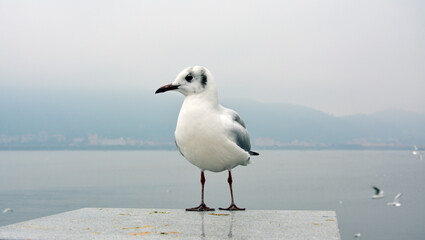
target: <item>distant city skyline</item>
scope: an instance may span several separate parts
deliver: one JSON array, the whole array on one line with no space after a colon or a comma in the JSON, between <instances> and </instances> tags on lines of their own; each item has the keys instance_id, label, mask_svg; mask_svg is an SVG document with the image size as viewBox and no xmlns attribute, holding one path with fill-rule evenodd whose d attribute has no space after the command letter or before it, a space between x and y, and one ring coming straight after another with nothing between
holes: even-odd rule
<instances>
[{"instance_id":1,"label":"distant city skyline","mask_svg":"<svg viewBox=\"0 0 425 240\"><path fill-rule=\"evenodd\" d=\"M425 1L417 0L402 1L388 0L274 1L123 1L67 1L37 0L10 1L0 0L0 88L7 89L25 88L52 91L69 91L118 92L135 91L153 92L156 88L172 81L183 68L193 65L203 65L210 69L218 84L220 98L248 98L259 101L291 103L310 107L338 116L395 109L425 113Z\"/></svg>"},{"instance_id":2,"label":"distant city skyline","mask_svg":"<svg viewBox=\"0 0 425 240\"><path fill-rule=\"evenodd\" d=\"M113 94L85 92L41 92L35 91L19 92L10 92L0 89L0 149L47 149L87 149L120 148L142 149L159 148L175 149L174 136L175 125L182 100L180 96L170 94L158 99L153 93L145 95L135 92L120 94ZM338 149L345 148L410 148L414 145L425 146L425 114L402 111L385 111L367 115L354 115L343 117L336 117L308 107L289 104L266 103L244 99L223 101L224 105L238 110L245 122L250 135L253 147L266 148L308 148L321 149L334 148Z\"/></svg>"},{"instance_id":3,"label":"distant city skyline","mask_svg":"<svg viewBox=\"0 0 425 240\"><path fill-rule=\"evenodd\" d=\"M8 135L0 133L0 150L23 150L27 149L32 150L55 149L59 150L68 149L118 149L171 149L178 150L174 142L154 141L147 139L137 139L129 137L120 137L116 138L104 137L96 133L90 133L85 136L68 138L62 134L50 134L47 132L40 132L36 134ZM412 144L400 143L376 142L369 141L366 139L354 139L351 141L334 144L320 142L300 140L282 141L272 138L256 138L252 140L252 147L260 149L413 149ZM420 149L425 146L419 145Z\"/></svg>"}]
</instances>

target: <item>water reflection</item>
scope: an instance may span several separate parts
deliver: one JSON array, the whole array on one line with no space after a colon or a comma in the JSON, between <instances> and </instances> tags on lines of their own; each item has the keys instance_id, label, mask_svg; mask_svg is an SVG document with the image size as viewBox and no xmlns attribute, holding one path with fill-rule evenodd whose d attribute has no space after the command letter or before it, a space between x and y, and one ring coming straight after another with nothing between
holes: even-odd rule
<instances>
[{"instance_id":1,"label":"water reflection","mask_svg":"<svg viewBox=\"0 0 425 240\"><path fill-rule=\"evenodd\" d=\"M232 233L233 228L233 224L234 214L236 213L232 212L230 214L231 218L230 216L230 225L228 234L228 238L232 238L233 236L233 231Z\"/></svg>"},{"instance_id":2,"label":"water reflection","mask_svg":"<svg viewBox=\"0 0 425 240\"><path fill-rule=\"evenodd\" d=\"M205 212L200 212L201 218L201 223L202 223L201 227L202 231L201 235L201 239L205 239L206 235L205 234L205 223L204 225Z\"/></svg>"},{"instance_id":3,"label":"water reflection","mask_svg":"<svg viewBox=\"0 0 425 240\"><path fill-rule=\"evenodd\" d=\"M207 237L205 231L205 215L208 214L212 215L216 214L217 216L222 217L223 222L224 221L228 221L229 228L227 235L228 239L234 238L233 237L233 225L235 212L225 213L212 213L200 212L199 214L201 218L201 239L207 239ZM213 217L215 216L210 216Z\"/></svg>"}]
</instances>

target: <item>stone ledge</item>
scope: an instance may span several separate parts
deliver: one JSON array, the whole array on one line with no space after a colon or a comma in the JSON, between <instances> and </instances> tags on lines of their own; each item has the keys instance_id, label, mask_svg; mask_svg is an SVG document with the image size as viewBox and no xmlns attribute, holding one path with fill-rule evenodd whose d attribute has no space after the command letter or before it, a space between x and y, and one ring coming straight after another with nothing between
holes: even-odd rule
<instances>
[{"instance_id":1,"label":"stone ledge","mask_svg":"<svg viewBox=\"0 0 425 240\"><path fill-rule=\"evenodd\" d=\"M179 209L140 209L118 208L84 208L77 210L5 226L0 228L0 239L78 239L82 240L91 239L137 239L141 238L150 239L224 239L228 238L237 239L294 239L340 240L340 236L335 211L285 211L263 210L251 210L239 212L216 211L212 212L189 212Z\"/></svg>"}]
</instances>

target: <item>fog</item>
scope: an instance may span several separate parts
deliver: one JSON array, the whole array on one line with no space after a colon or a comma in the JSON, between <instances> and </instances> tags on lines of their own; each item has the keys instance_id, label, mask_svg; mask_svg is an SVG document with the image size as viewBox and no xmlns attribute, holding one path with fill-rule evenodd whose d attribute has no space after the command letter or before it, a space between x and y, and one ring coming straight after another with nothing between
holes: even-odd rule
<instances>
[{"instance_id":1,"label":"fog","mask_svg":"<svg viewBox=\"0 0 425 240\"><path fill-rule=\"evenodd\" d=\"M330 1L56 1L0 1L0 87L14 91L24 88L33 90L66 91L125 92L129 91L154 92L156 88L172 81L183 68L193 65L203 65L211 70L218 83L220 98L250 98L258 101L291 103L307 106L338 116L359 113L370 113L387 109L398 109L425 113L425 1Z\"/></svg>"}]
</instances>

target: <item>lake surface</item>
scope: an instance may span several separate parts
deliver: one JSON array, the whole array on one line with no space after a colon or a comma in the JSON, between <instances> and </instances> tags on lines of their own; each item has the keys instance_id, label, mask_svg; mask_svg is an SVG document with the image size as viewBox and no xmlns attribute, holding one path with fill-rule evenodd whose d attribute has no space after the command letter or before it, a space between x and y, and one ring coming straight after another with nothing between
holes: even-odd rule
<instances>
[{"instance_id":1,"label":"lake surface","mask_svg":"<svg viewBox=\"0 0 425 240\"><path fill-rule=\"evenodd\" d=\"M336 210L341 235L344 240L353 239L354 234L360 232L363 239L424 239L425 233L425 161L421 161L409 151L268 151L262 150L260 156L253 158L253 164L246 167L240 166L232 170L235 199L237 205L248 209L285 210ZM200 202L200 171L189 163L176 151L0 151L0 210L7 208L15 209L13 213L0 214L0 226L86 207L143 208L184 208L197 206ZM228 206L231 201L227 181L227 172L217 173L206 172L206 185L205 196L207 205L215 208ZM373 191L372 184L381 187L385 192L385 198L377 200L372 200ZM398 192L402 192L401 207L386 206Z\"/></svg>"}]
</instances>

